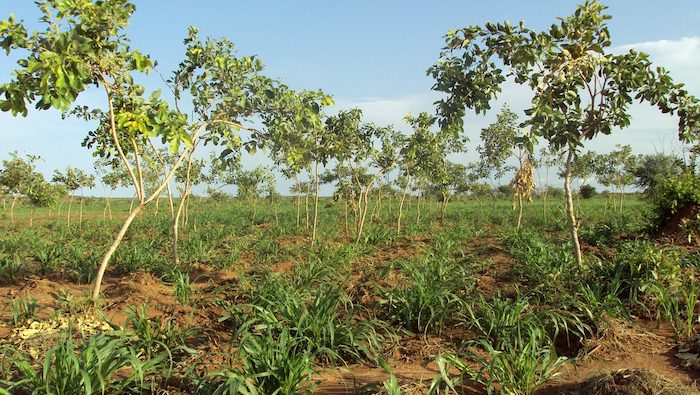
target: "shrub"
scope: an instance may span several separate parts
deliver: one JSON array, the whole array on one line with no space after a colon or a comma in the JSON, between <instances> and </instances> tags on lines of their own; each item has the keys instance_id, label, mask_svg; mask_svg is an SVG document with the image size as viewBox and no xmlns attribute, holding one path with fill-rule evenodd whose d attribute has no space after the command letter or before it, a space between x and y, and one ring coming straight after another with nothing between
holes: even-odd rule
<instances>
[{"instance_id":1,"label":"shrub","mask_svg":"<svg viewBox=\"0 0 700 395\"><path fill-rule=\"evenodd\" d=\"M580 188L580 194L583 199L589 199L597 195L597 192L595 187L588 185L582 185Z\"/></svg>"}]
</instances>

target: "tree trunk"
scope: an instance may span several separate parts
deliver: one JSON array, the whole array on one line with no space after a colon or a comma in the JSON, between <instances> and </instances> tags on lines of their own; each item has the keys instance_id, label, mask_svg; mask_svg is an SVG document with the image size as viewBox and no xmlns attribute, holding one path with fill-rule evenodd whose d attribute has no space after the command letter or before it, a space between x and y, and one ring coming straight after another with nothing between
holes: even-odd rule
<instances>
[{"instance_id":1,"label":"tree trunk","mask_svg":"<svg viewBox=\"0 0 700 395\"><path fill-rule=\"evenodd\" d=\"M72 194L69 198L69 204L67 218L67 226L70 227L71 221L71 210L73 198Z\"/></svg>"},{"instance_id":2,"label":"tree trunk","mask_svg":"<svg viewBox=\"0 0 700 395\"><path fill-rule=\"evenodd\" d=\"M186 200L183 195L180 200L177 210L173 219L173 236L172 247L173 261L175 266L179 268L180 262L178 250L179 228L179 220L183 212ZM184 192L185 194L188 192Z\"/></svg>"},{"instance_id":3,"label":"tree trunk","mask_svg":"<svg viewBox=\"0 0 700 395\"><path fill-rule=\"evenodd\" d=\"M441 202L440 211L440 224L443 225L444 223L445 215L448 199L446 193L442 192L443 201Z\"/></svg>"},{"instance_id":4,"label":"tree trunk","mask_svg":"<svg viewBox=\"0 0 700 395\"><path fill-rule=\"evenodd\" d=\"M83 197L81 192L80 202L79 215L79 232L82 232L82 228L83 212Z\"/></svg>"},{"instance_id":5,"label":"tree trunk","mask_svg":"<svg viewBox=\"0 0 700 395\"><path fill-rule=\"evenodd\" d=\"M314 171L315 193L314 213L312 235L311 246L314 247L316 242L318 215L319 188L320 187L319 183L318 174L318 161L316 160L314 164Z\"/></svg>"},{"instance_id":6,"label":"tree trunk","mask_svg":"<svg viewBox=\"0 0 700 395\"><path fill-rule=\"evenodd\" d=\"M18 197L13 197L11 204L10 210L11 224L15 225L14 224L15 222L14 219L14 208L16 203L18 199Z\"/></svg>"},{"instance_id":7,"label":"tree trunk","mask_svg":"<svg viewBox=\"0 0 700 395\"><path fill-rule=\"evenodd\" d=\"M347 200L344 199L344 229L345 239L349 241L349 213L348 204Z\"/></svg>"},{"instance_id":8,"label":"tree trunk","mask_svg":"<svg viewBox=\"0 0 700 395\"><path fill-rule=\"evenodd\" d=\"M543 218L546 223L547 217L547 200L548 192L546 189L543 193Z\"/></svg>"},{"instance_id":9,"label":"tree trunk","mask_svg":"<svg viewBox=\"0 0 700 395\"><path fill-rule=\"evenodd\" d=\"M565 179L566 210L569 221L569 227L574 256L579 267L582 266L582 255L578 235L578 223L575 215L573 198L571 188L571 166L574 155L574 150L570 147L568 152L566 164Z\"/></svg>"},{"instance_id":10,"label":"tree trunk","mask_svg":"<svg viewBox=\"0 0 700 395\"><path fill-rule=\"evenodd\" d=\"M306 192L305 197L305 203L306 225L306 229L308 230L310 226L310 217L309 202L311 190L311 177L309 174L309 180L307 184Z\"/></svg>"},{"instance_id":11,"label":"tree trunk","mask_svg":"<svg viewBox=\"0 0 700 395\"><path fill-rule=\"evenodd\" d=\"M619 211L621 214L623 210L624 194L624 188L620 188L620 207Z\"/></svg>"},{"instance_id":12,"label":"tree trunk","mask_svg":"<svg viewBox=\"0 0 700 395\"><path fill-rule=\"evenodd\" d=\"M297 208L296 217L296 223L298 229L300 227L301 199L301 195L300 186L298 178L299 177L295 174L296 192L296 210Z\"/></svg>"},{"instance_id":13,"label":"tree trunk","mask_svg":"<svg viewBox=\"0 0 700 395\"><path fill-rule=\"evenodd\" d=\"M517 224L516 229L520 229L522 218L523 210L523 206L522 197L519 193L518 195L518 205L519 209L518 213Z\"/></svg>"},{"instance_id":14,"label":"tree trunk","mask_svg":"<svg viewBox=\"0 0 700 395\"><path fill-rule=\"evenodd\" d=\"M403 191L399 204L397 219L397 234L401 234L401 223L403 212L403 207L408 193L408 189L410 185L411 181L410 175L408 175L406 180L406 184L403 190Z\"/></svg>"},{"instance_id":15,"label":"tree trunk","mask_svg":"<svg viewBox=\"0 0 700 395\"><path fill-rule=\"evenodd\" d=\"M105 254L102 259L95 279L95 283L93 287L92 294L93 303L95 303L99 297L102 282L105 271L110 260L136 216L140 213L144 206L143 204L139 204L131 212L126 219L116 236L113 242Z\"/></svg>"}]
</instances>

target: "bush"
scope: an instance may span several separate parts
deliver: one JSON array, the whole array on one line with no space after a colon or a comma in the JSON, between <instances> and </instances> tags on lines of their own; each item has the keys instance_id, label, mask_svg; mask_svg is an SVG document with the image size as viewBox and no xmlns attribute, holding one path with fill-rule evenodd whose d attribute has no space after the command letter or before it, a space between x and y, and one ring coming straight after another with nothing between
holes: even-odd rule
<instances>
[{"instance_id":1,"label":"bush","mask_svg":"<svg viewBox=\"0 0 700 395\"><path fill-rule=\"evenodd\" d=\"M589 199L597 195L597 192L595 187L588 185L584 185L580 187L580 193L581 197L585 199Z\"/></svg>"},{"instance_id":2,"label":"bush","mask_svg":"<svg viewBox=\"0 0 700 395\"><path fill-rule=\"evenodd\" d=\"M657 199L657 206L662 215L669 216L676 213L683 208L689 205L700 205L700 177L688 171L680 176L668 179L661 184Z\"/></svg>"}]
</instances>

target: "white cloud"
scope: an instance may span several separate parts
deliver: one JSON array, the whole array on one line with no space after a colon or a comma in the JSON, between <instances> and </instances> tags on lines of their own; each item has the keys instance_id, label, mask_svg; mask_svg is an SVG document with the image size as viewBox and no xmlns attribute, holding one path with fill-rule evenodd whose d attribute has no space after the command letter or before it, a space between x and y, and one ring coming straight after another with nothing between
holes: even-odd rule
<instances>
[{"instance_id":1,"label":"white cloud","mask_svg":"<svg viewBox=\"0 0 700 395\"><path fill-rule=\"evenodd\" d=\"M341 99L336 100L336 107L339 109L344 109L356 107L361 109L363 113L363 117L366 121L384 125L391 124L400 129L404 123L403 119L408 113L416 114L420 112L428 112L432 113L435 109L433 104L437 99L437 94L431 92L427 93L393 98L367 98L353 101Z\"/></svg>"}]
</instances>

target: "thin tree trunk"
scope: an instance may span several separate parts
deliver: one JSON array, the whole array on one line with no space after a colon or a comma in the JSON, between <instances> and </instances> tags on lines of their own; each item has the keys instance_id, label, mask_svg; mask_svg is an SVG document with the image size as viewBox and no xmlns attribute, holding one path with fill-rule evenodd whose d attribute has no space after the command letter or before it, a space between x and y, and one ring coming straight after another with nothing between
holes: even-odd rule
<instances>
[{"instance_id":1,"label":"thin tree trunk","mask_svg":"<svg viewBox=\"0 0 700 395\"><path fill-rule=\"evenodd\" d=\"M574 150L570 147L568 152L566 164L565 179L566 210L569 221L569 227L574 256L579 267L582 266L582 256L578 234L578 223L575 215L573 198L571 188L571 166L574 155Z\"/></svg>"},{"instance_id":2,"label":"thin tree trunk","mask_svg":"<svg viewBox=\"0 0 700 395\"><path fill-rule=\"evenodd\" d=\"M545 221L546 223L547 217L547 198L548 192L546 189L543 193L543 218Z\"/></svg>"},{"instance_id":3,"label":"thin tree trunk","mask_svg":"<svg viewBox=\"0 0 700 395\"><path fill-rule=\"evenodd\" d=\"M168 197L169 205L171 213L171 217L173 217L175 214L174 205L173 196L170 184L170 182L169 181L166 185Z\"/></svg>"},{"instance_id":4,"label":"thin tree trunk","mask_svg":"<svg viewBox=\"0 0 700 395\"><path fill-rule=\"evenodd\" d=\"M16 203L18 199L17 197L13 197L11 204L10 213L11 220L11 224L15 225L14 224L15 222L14 219L14 208Z\"/></svg>"},{"instance_id":5,"label":"thin tree trunk","mask_svg":"<svg viewBox=\"0 0 700 395\"><path fill-rule=\"evenodd\" d=\"M312 235L311 246L314 247L316 242L318 215L319 188L320 187L319 183L318 174L318 161L316 160L314 164L314 172L315 192L315 196L314 213Z\"/></svg>"},{"instance_id":6,"label":"thin tree trunk","mask_svg":"<svg viewBox=\"0 0 700 395\"><path fill-rule=\"evenodd\" d=\"M349 241L349 216L348 201L344 199L344 229L345 239Z\"/></svg>"},{"instance_id":7,"label":"thin tree trunk","mask_svg":"<svg viewBox=\"0 0 700 395\"><path fill-rule=\"evenodd\" d=\"M81 191L80 203L79 214L79 232L82 232L82 228L83 212L83 200L84 198Z\"/></svg>"},{"instance_id":8,"label":"thin tree trunk","mask_svg":"<svg viewBox=\"0 0 700 395\"><path fill-rule=\"evenodd\" d=\"M71 210L73 198L72 194L69 199L69 204L67 218L67 226L70 227L71 221Z\"/></svg>"},{"instance_id":9,"label":"thin tree trunk","mask_svg":"<svg viewBox=\"0 0 700 395\"><path fill-rule=\"evenodd\" d=\"M309 180L307 184L306 192L305 197L305 203L306 225L306 229L309 229L310 225L310 218L309 201L311 190L311 177L309 174Z\"/></svg>"},{"instance_id":10,"label":"thin tree trunk","mask_svg":"<svg viewBox=\"0 0 700 395\"><path fill-rule=\"evenodd\" d=\"M102 259L98 270L92 292L93 303L95 303L99 297L99 295L104 274L108 264L112 256L121 242L131 223L144 207L144 204L139 204L128 216L119 231L109 248Z\"/></svg>"},{"instance_id":11,"label":"thin tree trunk","mask_svg":"<svg viewBox=\"0 0 700 395\"><path fill-rule=\"evenodd\" d=\"M180 263L179 255L178 251L179 231L179 221L185 208L186 204L186 196L189 192L185 189L178 205L178 208L173 219L173 234L172 247L173 261L176 267L179 267Z\"/></svg>"},{"instance_id":12,"label":"thin tree trunk","mask_svg":"<svg viewBox=\"0 0 700 395\"><path fill-rule=\"evenodd\" d=\"M622 188L620 188L620 207L619 211L621 214L623 210L624 194L624 189Z\"/></svg>"},{"instance_id":13,"label":"thin tree trunk","mask_svg":"<svg viewBox=\"0 0 700 395\"><path fill-rule=\"evenodd\" d=\"M517 223L516 229L520 229L522 218L523 210L523 206L522 197L519 193L518 196L518 205L519 209Z\"/></svg>"},{"instance_id":14,"label":"thin tree trunk","mask_svg":"<svg viewBox=\"0 0 700 395\"><path fill-rule=\"evenodd\" d=\"M301 191L299 190L300 184L298 178L299 177L295 174L296 191L296 210L297 208L296 217L296 223L298 229L300 227L301 201Z\"/></svg>"},{"instance_id":15,"label":"thin tree trunk","mask_svg":"<svg viewBox=\"0 0 700 395\"><path fill-rule=\"evenodd\" d=\"M401 223L403 212L403 207L408 193L408 189L410 185L411 181L410 175L408 176L407 177L406 184L403 190L399 205L397 219L397 234L401 234Z\"/></svg>"}]
</instances>

